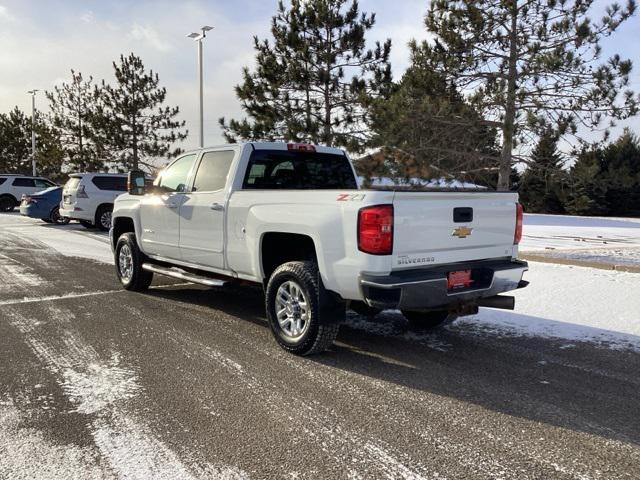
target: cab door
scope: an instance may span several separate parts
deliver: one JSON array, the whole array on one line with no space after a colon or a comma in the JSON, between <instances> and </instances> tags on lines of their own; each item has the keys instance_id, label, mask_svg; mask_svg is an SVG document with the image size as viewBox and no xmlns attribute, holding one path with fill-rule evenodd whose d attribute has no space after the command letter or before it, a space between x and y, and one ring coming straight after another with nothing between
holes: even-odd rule
<instances>
[{"instance_id":1,"label":"cab door","mask_svg":"<svg viewBox=\"0 0 640 480\"><path fill-rule=\"evenodd\" d=\"M154 184L153 192L145 195L142 199L140 205L141 236L140 240L145 254L155 255L169 259L180 260L179 232L180 226L180 208L184 200L184 196L189 180L190 173L197 157L196 152L180 157L162 171Z\"/></svg>"},{"instance_id":2,"label":"cab door","mask_svg":"<svg viewBox=\"0 0 640 480\"><path fill-rule=\"evenodd\" d=\"M224 148L206 151L202 155L196 169L191 191L185 194L180 207L180 248L183 261L193 263L201 266L224 269L224 246L225 212L227 204L227 188L229 171L237 150Z\"/></svg>"}]
</instances>

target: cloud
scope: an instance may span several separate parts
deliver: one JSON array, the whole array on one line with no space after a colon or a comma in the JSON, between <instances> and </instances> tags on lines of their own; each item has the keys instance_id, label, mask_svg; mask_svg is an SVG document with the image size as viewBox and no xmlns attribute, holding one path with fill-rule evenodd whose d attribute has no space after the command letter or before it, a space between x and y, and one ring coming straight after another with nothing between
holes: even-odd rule
<instances>
[{"instance_id":1,"label":"cloud","mask_svg":"<svg viewBox=\"0 0 640 480\"><path fill-rule=\"evenodd\" d=\"M2 5L0 5L0 21L13 22L15 21L15 16L11 15L7 7Z\"/></svg>"},{"instance_id":2,"label":"cloud","mask_svg":"<svg viewBox=\"0 0 640 480\"><path fill-rule=\"evenodd\" d=\"M160 52L169 52L175 49L171 43L161 38L159 34L153 27L140 25L135 22L130 32L131 39L144 41L150 46Z\"/></svg>"}]
</instances>

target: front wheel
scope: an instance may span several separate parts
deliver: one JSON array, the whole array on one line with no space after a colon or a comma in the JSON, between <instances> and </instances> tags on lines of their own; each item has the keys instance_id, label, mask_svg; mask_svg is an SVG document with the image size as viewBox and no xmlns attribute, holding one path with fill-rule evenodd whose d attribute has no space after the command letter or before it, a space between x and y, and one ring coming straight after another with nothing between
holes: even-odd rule
<instances>
[{"instance_id":1,"label":"front wheel","mask_svg":"<svg viewBox=\"0 0 640 480\"><path fill-rule=\"evenodd\" d=\"M266 291L266 310L273 335L282 348L292 353L300 355L308 355L324 351L332 345L337 336L340 322L344 320L346 307L330 298L322 286L319 277L317 265L309 261L296 261L283 264L274 271L268 283Z\"/></svg>"},{"instance_id":2,"label":"front wheel","mask_svg":"<svg viewBox=\"0 0 640 480\"><path fill-rule=\"evenodd\" d=\"M430 311L426 312L402 310L402 313L409 323L410 327L415 330L431 330L451 322L457 318L457 315L451 314L446 310Z\"/></svg>"},{"instance_id":3,"label":"front wheel","mask_svg":"<svg viewBox=\"0 0 640 480\"><path fill-rule=\"evenodd\" d=\"M150 285L153 278L153 273L142 269L145 257L143 253L139 250L134 233L129 232L120 236L116 245L115 254L115 263L117 276L123 286L126 290L137 291L145 291Z\"/></svg>"}]
</instances>

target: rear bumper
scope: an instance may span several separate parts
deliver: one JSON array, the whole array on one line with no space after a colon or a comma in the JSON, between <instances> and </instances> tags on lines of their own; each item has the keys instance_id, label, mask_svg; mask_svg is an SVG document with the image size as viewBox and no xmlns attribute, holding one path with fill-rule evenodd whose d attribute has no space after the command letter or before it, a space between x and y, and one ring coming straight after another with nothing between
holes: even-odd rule
<instances>
[{"instance_id":1,"label":"rear bumper","mask_svg":"<svg viewBox=\"0 0 640 480\"><path fill-rule=\"evenodd\" d=\"M528 270L527 262L509 259L502 260L489 260L443 265L426 269L399 271L386 276L360 275L360 285L364 300L368 305L378 308L393 308L411 310L426 310L474 303L478 298L491 297L501 293L513 290L525 285L520 283L524 272ZM447 273L460 270L473 270L474 284L467 288L452 291L448 290Z\"/></svg>"},{"instance_id":2,"label":"rear bumper","mask_svg":"<svg viewBox=\"0 0 640 480\"><path fill-rule=\"evenodd\" d=\"M65 204L61 204L61 207L59 211L61 216L68 217L72 219L81 220L93 221L94 219L90 212L83 210L76 210L76 206L75 208L74 205Z\"/></svg>"}]
</instances>

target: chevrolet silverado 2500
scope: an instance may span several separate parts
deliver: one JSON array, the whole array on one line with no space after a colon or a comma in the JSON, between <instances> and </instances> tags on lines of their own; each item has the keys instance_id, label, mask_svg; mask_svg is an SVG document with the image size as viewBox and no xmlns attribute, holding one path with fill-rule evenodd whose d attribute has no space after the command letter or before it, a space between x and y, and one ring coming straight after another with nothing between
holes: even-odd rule
<instances>
[{"instance_id":1,"label":"chevrolet silverado 2500","mask_svg":"<svg viewBox=\"0 0 640 480\"><path fill-rule=\"evenodd\" d=\"M210 286L220 286L232 281L249 281L264 286L267 316L276 341L286 350L302 355L323 351L333 343L347 308L372 315L383 309L400 309L411 324L432 328L460 315L475 313L479 306L513 309L513 297L497 295L526 285L522 278L528 264L516 258L522 227L522 211L515 193L484 191L411 191L358 189L356 174L346 154L340 149L303 144L271 143L249 143L206 148L184 154L168 165L157 177L152 187L146 186L142 172L130 172L129 191L115 200L110 233L117 275L125 289L139 291L147 289L155 273Z\"/></svg>"}]
</instances>

